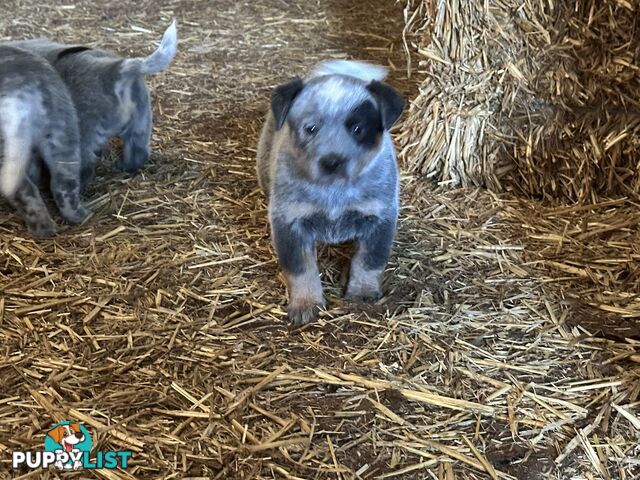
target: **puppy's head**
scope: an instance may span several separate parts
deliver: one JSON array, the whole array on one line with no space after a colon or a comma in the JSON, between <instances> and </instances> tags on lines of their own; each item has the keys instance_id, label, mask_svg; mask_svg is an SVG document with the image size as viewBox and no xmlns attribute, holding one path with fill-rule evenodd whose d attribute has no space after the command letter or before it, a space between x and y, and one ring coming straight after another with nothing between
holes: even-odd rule
<instances>
[{"instance_id":1,"label":"puppy's head","mask_svg":"<svg viewBox=\"0 0 640 480\"><path fill-rule=\"evenodd\" d=\"M75 445L85 440L85 436L82 432L79 423L72 423L68 425L66 431L67 435L65 438L65 443L72 445Z\"/></svg>"},{"instance_id":2,"label":"puppy's head","mask_svg":"<svg viewBox=\"0 0 640 480\"><path fill-rule=\"evenodd\" d=\"M177 34L176 21L174 20L164 33L159 46L151 55L141 58L125 59L119 66L120 77L114 84L122 130L119 135L123 141L123 157L120 167L127 172L136 172L141 168L149 156L152 121L152 116L149 91L142 76L160 72L166 69L172 61L177 51Z\"/></svg>"},{"instance_id":3,"label":"puppy's head","mask_svg":"<svg viewBox=\"0 0 640 480\"><path fill-rule=\"evenodd\" d=\"M352 181L362 172L379 151L384 134L400 116L404 105L403 99L395 89L376 80L368 81L350 75L330 74L311 77L307 82L297 79L276 88L272 96L271 105L277 129L288 128L289 141L286 145L294 173L313 182L323 184Z\"/></svg>"},{"instance_id":4,"label":"puppy's head","mask_svg":"<svg viewBox=\"0 0 640 480\"><path fill-rule=\"evenodd\" d=\"M123 145L122 158L118 166L124 171L134 173L140 170L150 155L150 145L152 129L152 113L150 96L148 88L141 76L132 75L125 72L119 79L114 82L114 93L115 107L113 111L114 117L114 135L122 139Z\"/></svg>"},{"instance_id":5,"label":"puppy's head","mask_svg":"<svg viewBox=\"0 0 640 480\"><path fill-rule=\"evenodd\" d=\"M47 434L57 443L63 446L70 451L73 446L85 440L85 436L82 432L79 423L72 423L67 425L60 425L50 430Z\"/></svg>"}]
</instances>

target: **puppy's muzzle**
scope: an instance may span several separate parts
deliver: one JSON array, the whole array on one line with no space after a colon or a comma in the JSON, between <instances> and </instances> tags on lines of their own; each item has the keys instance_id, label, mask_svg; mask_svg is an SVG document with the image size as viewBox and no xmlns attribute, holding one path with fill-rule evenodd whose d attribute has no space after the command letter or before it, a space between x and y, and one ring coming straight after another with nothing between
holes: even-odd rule
<instances>
[{"instance_id":1,"label":"puppy's muzzle","mask_svg":"<svg viewBox=\"0 0 640 480\"><path fill-rule=\"evenodd\" d=\"M331 176L347 176L347 164L348 160L344 157L340 155L336 154L329 154L320 158L319 162L321 170L324 175Z\"/></svg>"}]
</instances>

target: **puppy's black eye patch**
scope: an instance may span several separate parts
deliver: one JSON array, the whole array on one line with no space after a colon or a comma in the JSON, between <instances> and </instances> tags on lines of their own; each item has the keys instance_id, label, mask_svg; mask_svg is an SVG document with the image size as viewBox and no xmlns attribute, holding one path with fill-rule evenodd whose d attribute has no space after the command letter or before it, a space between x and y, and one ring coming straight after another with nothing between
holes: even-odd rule
<instances>
[{"instance_id":1,"label":"puppy's black eye patch","mask_svg":"<svg viewBox=\"0 0 640 480\"><path fill-rule=\"evenodd\" d=\"M316 135L318 130L318 126L315 124L308 124L304 126L304 132L310 136L314 136Z\"/></svg>"},{"instance_id":2,"label":"puppy's black eye patch","mask_svg":"<svg viewBox=\"0 0 640 480\"><path fill-rule=\"evenodd\" d=\"M379 111L373 103L369 101L365 101L356 108L347 118L344 126L357 143L367 148L371 148L375 146L383 130L381 116Z\"/></svg>"}]
</instances>

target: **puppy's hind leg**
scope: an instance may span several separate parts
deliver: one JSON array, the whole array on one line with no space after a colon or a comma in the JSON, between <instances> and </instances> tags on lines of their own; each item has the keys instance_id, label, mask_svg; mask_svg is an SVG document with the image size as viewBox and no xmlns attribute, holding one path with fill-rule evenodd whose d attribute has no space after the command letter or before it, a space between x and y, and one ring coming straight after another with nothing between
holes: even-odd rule
<instances>
[{"instance_id":1,"label":"puppy's hind leg","mask_svg":"<svg viewBox=\"0 0 640 480\"><path fill-rule=\"evenodd\" d=\"M57 228L49 213L37 187L29 178L29 168L32 157L33 114L32 105L27 98L15 97L5 97L0 100L0 117L2 121L0 125L0 141L2 145L3 161L0 167L0 192L14 207L23 218L30 232L35 236L43 238L48 238L55 235Z\"/></svg>"},{"instance_id":2,"label":"puppy's hind leg","mask_svg":"<svg viewBox=\"0 0 640 480\"><path fill-rule=\"evenodd\" d=\"M302 227L296 223L289 224L274 218L271 223L274 242L280 264L285 276L289 296L288 315L293 325L301 325L313 321L317 316L319 308L324 305L322 289L315 254L313 238L305 233Z\"/></svg>"},{"instance_id":3,"label":"puppy's hind leg","mask_svg":"<svg viewBox=\"0 0 640 480\"><path fill-rule=\"evenodd\" d=\"M359 302L372 302L382 297L381 285L384 268L387 265L395 232L395 221L389 220L376 219L371 221L371 224L365 227L357 239L357 250L352 260L348 285L345 297L349 300Z\"/></svg>"},{"instance_id":4,"label":"puppy's hind leg","mask_svg":"<svg viewBox=\"0 0 640 480\"><path fill-rule=\"evenodd\" d=\"M81 184L81 170L82 166L78 142L74 142L69 136L65 136L61 131L56 134L52 134L49 139L40 146L40 152L50 172L50 187L55 202L62 216L70 224L80 224L91 214L90 210L83 205L80 198Z\"/></svg>"},{"instance_id":5,"label":"puppy's hind leg","mask_svg":"<svg viewBox=\"0 0 640 480\"><path fill-rule=\"evenodd\" d=\"M56 234L57 228L55 223L51 217L38 188L29 177L25 177L13 196L7 198L24 220L30 232L35 236L41 238L51 238Z\"/></svg>"}]
</instances>

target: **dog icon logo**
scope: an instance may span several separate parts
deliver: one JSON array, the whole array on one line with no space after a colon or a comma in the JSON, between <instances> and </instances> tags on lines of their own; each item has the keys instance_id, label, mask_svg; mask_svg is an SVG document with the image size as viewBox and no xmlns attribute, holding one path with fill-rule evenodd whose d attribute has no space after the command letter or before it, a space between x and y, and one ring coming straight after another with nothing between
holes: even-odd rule
<instances>
[{"instance_id":1,"label":"dog icon logo","mask_svg":"<svg viewBox=\"0 0 640 480\"><path fill-rule=\"evenodd\" d=\"M56 424L49 430L45 436L45 451L56 453L56 460L54 466L60 470L77 470L84 467L83 462L84 452L90 452L92 447L92 440L89 432L84 426L77 422L64 421Z\"/></svg>"}]
</instances>

